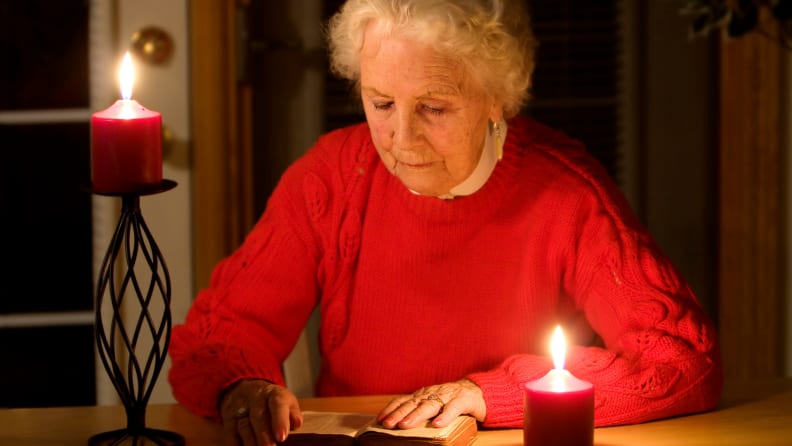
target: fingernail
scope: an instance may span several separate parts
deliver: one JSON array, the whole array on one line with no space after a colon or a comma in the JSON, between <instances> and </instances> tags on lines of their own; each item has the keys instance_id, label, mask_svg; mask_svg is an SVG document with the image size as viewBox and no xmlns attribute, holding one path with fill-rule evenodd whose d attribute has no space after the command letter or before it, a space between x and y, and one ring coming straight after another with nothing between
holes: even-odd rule
<instances>
[{"instance_id":1,"label":"fingernail","mask_svg":"<svg viewBox=\"0 0 792 446\"><path fill-rule=\"evenodd\" d=\"M277 435L277 441L280 442L284 442L286 439L286 432L284 431L279 431Z\"/></svg>"}]
</instances>

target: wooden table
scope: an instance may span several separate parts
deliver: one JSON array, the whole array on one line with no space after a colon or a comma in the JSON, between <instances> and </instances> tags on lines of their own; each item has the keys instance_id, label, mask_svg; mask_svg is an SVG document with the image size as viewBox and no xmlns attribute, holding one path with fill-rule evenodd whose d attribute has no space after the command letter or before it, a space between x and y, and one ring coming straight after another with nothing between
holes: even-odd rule
<instances>
[{"instance_id":1,"label":"wooden table","mask_svg":"<svg viewBox=\"0 0 792 446\"><path fill-rule=\"evenodd\" d=\"M758 383L730 392L718 409L712 412L635 425L595 429L595 442L596 446L643 446L742 445L792 445L792 380L780 380L769 383ZM96 434L125 427L126 419L123 408L118 406L104 407L82 407L27 409L0 409L0 446L68 446L85 445L90 437ZM175 405L151 405L148 409L148 427L178 432L184 436L188 446L221 445L221 430L219 425L197 417L182 407ZM381 396L302 399L302 409L309 410L376 413L389 398ZM475 445L523 446L522 431L518 429L504 430L480 430Z\"/></svg>"}]
</instances>

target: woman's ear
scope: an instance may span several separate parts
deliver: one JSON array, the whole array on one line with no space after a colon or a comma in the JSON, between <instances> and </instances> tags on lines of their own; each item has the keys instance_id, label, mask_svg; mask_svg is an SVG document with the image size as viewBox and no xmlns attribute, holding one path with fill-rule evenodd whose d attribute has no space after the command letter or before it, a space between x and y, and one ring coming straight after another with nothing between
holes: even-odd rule
<instances>
[{"instance_id":1,"label":"woman's ear","mask_svg":"<svg viewBox=\"0 0 792 446\"><path fill-rule=\"evenodd\" d=\"M494 123L498 123L504 121L504 112L502 104L497 101L493 101L490 111L489 116L490 120Z\"/></svg>"}]
</instances>

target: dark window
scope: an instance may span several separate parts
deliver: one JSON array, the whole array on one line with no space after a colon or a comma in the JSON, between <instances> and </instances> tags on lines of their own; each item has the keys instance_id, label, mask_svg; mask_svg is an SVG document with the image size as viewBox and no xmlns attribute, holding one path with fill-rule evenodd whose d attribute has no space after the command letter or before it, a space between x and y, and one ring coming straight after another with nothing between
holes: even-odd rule
<instances>
[{"instance_id":1,"label":"dark window","mask_svg":"<svg viewBox=\"0 0 792 446\"><path fill-rule=\"evenodd\" d=\"M0 72L0 110L17 110L65 108L83 108L89 106L88 50L88 0L0 0L0 53L3 59L3 68Z\"/></svg>"},{"instance_id":2,"label":"dark window","mask_svg":"<svg viewBox=\"0 0 792 446\"><path fill-rule=\"evenodd\" d=\"M0 201L0 232L3 236L0 252L5 259L0 275L0 316L4 324L0 334L0 406L26 407L94 404L96 398L93 326L86 322L93 308L91 194L84 189L90 179L88 107L90 103L88 34L89 0L0 0L0 53L3 59L0 74ZM80 118L80 110L85 110L85 119Z\"/></svg>"},{"instance_id":3,"label":"dark window","mask_svg":"<svg viewBox=\"0 0 792 446\"><path fill-rule=\"evenodd\" d=\"M0 379L0 407L32 407L90 405L96 404L94 352L95 345L92 326L64 326L9 329L0 330L0 357L2 357L2 379Z\"/></svg>"},{"instance_id":4,"label":"dark window","mask_svg":"<svg viewBox=\"0 0 792 446\"><path fill-rule=\"evenodd\" d=\"M528 0L533 26L539 45L533 82L532 99L525 111L527 115L584 142L591 153L598 158L612 176L618 180L620 167L617 155L619 146L619 105L620 53L620 9L616 0L556 0L552 1Z\"/></svg>"},{"instance_id":5,"label":"dark window","mask_svg":"<svg viewBox=\"0 0 792 446\"><path fill-rule=\"evenodd\" d=\"M0 139L3 145L0 151L0 233L6 235L2 250L6 266L0 270L0 313L92 310L92 271L91 196L80 187L89 183L89 123L78 124L0 125Z\"/></svg>"}]
</instances>

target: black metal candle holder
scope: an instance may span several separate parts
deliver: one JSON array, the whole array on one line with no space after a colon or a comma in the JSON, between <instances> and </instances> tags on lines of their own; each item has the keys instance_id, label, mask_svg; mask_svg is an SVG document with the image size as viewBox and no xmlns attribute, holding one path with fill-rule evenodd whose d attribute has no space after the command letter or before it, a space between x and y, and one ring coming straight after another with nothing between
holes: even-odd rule
<instances>
[{"instance_id":1,"label":"black metal candle holder","mask_svg":"<svg viewBox=\"0 0 792 446\"><path fill-rule=\"evenodd\" d=\"M129 193L96 193L101 195L120 196L122 200L121 216L104 258L97 282L95 316L95 338L103 365L126 410L127 428L97 434L90 438L88 444L92 446L117 445L184 445L184 439L180 434L146 427L146 409L155 384L166 358L170 337L172 321L170 310L171 290L170 276L162 255L143 218L140 206L140 197L164 192L175 187L177 183L164 179L161 184ZM124 322L122 308L126 299L126 305L136 305L140 308L135 322L129 326ZM151 276L141 280L136 273L136 265L146 262L142 268ZM112 310L112 317L107 326L103 319L103 310L108 304ZM162 314L153 314L149 310L152 305L162 303Z\"/></svg>"}]
</instances>

